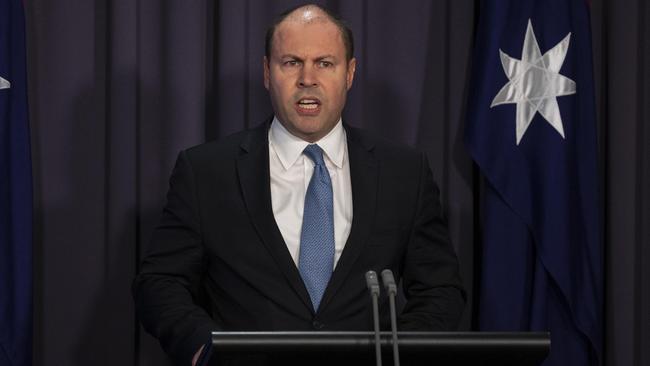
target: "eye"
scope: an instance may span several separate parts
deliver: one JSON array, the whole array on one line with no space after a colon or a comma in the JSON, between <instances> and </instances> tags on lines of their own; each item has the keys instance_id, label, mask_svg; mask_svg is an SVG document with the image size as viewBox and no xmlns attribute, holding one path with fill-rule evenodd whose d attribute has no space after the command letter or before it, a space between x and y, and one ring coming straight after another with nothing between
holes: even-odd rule
<instances>
[{"instance_id":1,"label":"eye","mask_svg":"<svg viewBox=\"0 0 650 366\"><path fill-rule=\"evenodd\" d=\"M318 64L319 67L322 68L328 68L333 66L332 62L328 61L319 61Z\"/></svg>"},{"instance_id":2,"label":"eye","mask_svg":"<svg viewBox=\"0 0 650 366\"><path fill-rule=\"evenodd\" d=\"M295 60L288 60L283 63L284 66L294 67L299 65L300 63L299 61Z\"/></svg>"}]
</instances>

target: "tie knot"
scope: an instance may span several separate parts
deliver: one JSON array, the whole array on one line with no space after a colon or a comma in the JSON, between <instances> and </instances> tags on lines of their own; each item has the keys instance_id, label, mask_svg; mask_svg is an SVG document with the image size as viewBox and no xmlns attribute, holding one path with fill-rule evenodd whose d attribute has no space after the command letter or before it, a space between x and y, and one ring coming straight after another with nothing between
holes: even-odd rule
<instances>
[{"instance_id":1,"label":"tie knot","mask_svg":"<svg viewBox=\"0 0 650 366\"><path fill-rule=\"evenodd\" d=\"M323 165L324 167L323 150L316 144L310 144L304 149L303 153L308 157L317 165Z\"/></svg>"}]
</instances>

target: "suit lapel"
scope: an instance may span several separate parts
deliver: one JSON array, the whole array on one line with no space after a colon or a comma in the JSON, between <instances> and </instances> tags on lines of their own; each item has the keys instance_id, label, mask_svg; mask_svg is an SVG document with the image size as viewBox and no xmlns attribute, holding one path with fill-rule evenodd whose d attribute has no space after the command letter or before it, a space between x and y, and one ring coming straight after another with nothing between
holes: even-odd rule
<instances>
[{"instance_id":1,"label":"suit lapel","mask_svg":"<svg viewBox=\"0 0 650 366\"><path fill-rule=\"evenodd\" d=\"M353 266L363 249L372 228L376 203L378 172L378 167L372 153L373 145L363 140L355 129L346 126L346 131L348 138L348 152L350 165L353 205L353 219L349 236L343 251L321 301L319 311L325 308L344 282Z\"/></svg>"},{"instance_id":2,"label":"suit lapel","mask_svg":"<svg viewBox=\"0 0 650 366\"><path fill-rule=\"evenodd\" d=\"M280 268L293 289L309 309L313 308L309 296L309 295L278 228L273 214L270 187L269 155L268 144L268 122L250 132L240 146L242 150L237 161L237 169L243 197L252 222L264 244Z\"/></svg>"}]
</instances>

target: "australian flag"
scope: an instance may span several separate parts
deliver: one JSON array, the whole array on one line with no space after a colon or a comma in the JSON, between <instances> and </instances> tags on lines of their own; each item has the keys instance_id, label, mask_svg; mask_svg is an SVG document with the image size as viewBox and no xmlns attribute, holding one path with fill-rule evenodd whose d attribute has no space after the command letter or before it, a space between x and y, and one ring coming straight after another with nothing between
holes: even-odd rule
<instances>
[{"instance_id":1,"label":"australian flag","mask_svg":"<svg viewBox=\"0 0 650 366\"><path fill-rule=\"evenodd\" d=\"M602 305L603 301L601 211L599 199L597 164L597 145L589 8L587 0L482 0L480 4L465 140L467 147L485 179L485 187L482 205L482 261L478 319L480 329L488 331L551 331L551 351L544 365L599 365L602 355Z\"/></svg>"},{"instance_id":2,"label":"australian flag","mask_svg":"<svg viewBox=\"0 0 650 366\"><path fill-rule=\"evenodd\" d=\"M26 366L32 364L31 344L32 340L32 187L29 128L28 124L25 35L23 4L21 0L0 0L0 366Z\"/></svg>"}]
</instances>

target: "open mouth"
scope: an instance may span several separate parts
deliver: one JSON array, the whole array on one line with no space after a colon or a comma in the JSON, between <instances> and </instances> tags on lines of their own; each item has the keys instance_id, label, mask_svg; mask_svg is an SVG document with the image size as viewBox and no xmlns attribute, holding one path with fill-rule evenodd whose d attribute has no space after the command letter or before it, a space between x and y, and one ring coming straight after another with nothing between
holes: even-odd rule
<instances>
[{"instance_id":1,"label":"open mouth","mask_svg":"<svg viewBox=\"0 0 650 366\"><path fill-rule=\"evenodd\" d=\"M300 99L296 104L296 108L299 114L311 115L316 114L320 111L320 107L321 103L319 99L306 97Z\"/></svg>"}]
</instances>

